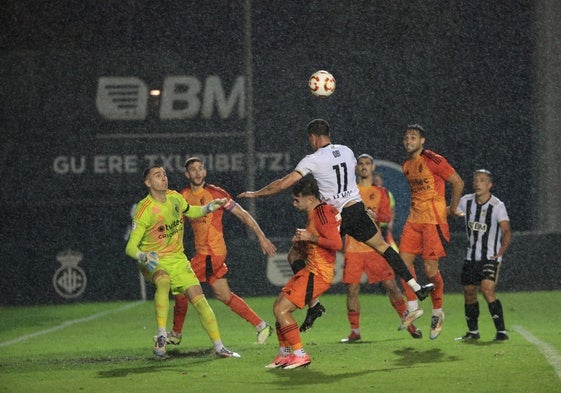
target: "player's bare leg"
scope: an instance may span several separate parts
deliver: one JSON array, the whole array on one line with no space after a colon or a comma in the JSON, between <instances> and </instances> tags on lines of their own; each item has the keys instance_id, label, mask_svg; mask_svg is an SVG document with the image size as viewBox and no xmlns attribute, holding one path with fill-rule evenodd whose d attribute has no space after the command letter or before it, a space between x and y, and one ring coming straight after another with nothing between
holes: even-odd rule
<instances>
[{"instance_id":1,"label":"player's bare leg","mask_svg":"<svg viewBox=\"0 0 561 393\"><path fill-rule=\"evenodd\" d=\"M439 268L439 259L433 260L424 260L424 265L425 273L428 279L434 286L434 290L430 293L432 304L432 311L430 335L430 339L435 339L440 335L442 328L445 316L442 308L443 304L444 284Z\"/></svg>"},{"instance_id":2,"label":"player's bare leg","mask_svg":"<svg viewBox=\"0 0 561 393\"><path fill-rule=\"evenodd\" d=\"M187 297L183 294L174 295L173 329L168 333L167 340L167 344L178 345L182 342L182 333L187 312L188 308L188 301Z\"/></svg>"},{"instance_id":3,"label":"player's bare leg","mask_svg":"<svg viewBox=\"0 0 561 393\"><path fill-rule=\"evenodd\" d=\"M200 285L195 285L190 287L189 287L185 293L191 304L195 309L199 315L201 324L207 333L213 344L217 355L223 357L241 357L238 353L231 351L224 346L222 342L220 333L215 315L212 309L208 303Z\"/></svg>"},{"instance_id":4,"label":"player's bare leg","mask_svg":"<svg viewBox=\"0 0 561 393\"><path fill-rule=\"evenodd\" d=\"M416 294L419 300L425 299L433 289L433 285L429 284L422 286L418 284L416 280L411 274L405 262L400 256L383 238L380 230L371 238L364 242L385 258L396 274L405 280L407 284L411 287Z\"/></svg>"},{"instance_id":5,"label":"player's bare leg","mask_svg":"<svg viewBox=\"0 0 561 393\"><path fill-rule=\"evenodd\" d=\"M213 281L211 286L216 298L230 308L235 313L247 321L254 326L256 330L257 340L258 344L263 344L272 333L272 327L266 322L246 303L244 299L232 292L226 278L222 277Z\"/></svg>"},{"instance_id":6,"label":"player's bare leg","mask_svg":"<svg viewBox=\"0 0 561 393\"><path fill-rule=\"evenodd\" d=\"M273 362L265 366L268 368L282 367L286 369L290 369L307 366L311 363L311 357L305 352L299 331L297 323L292 314L297 308L290 300L285 297L283 293L280 293L273 306L273 311L276 319L277 335L279 342L279 351ZM292 352L290 355L286 356L288 346Z\"/></svg>"},{"instance_id":7,"label":"player's bare leg","mask_svg":"<svg viewBox=\"0 0 561 393\"><path fill-rule=\"evenodd\" d=\"M419 308L420 312L410 314L407 309L407 304L405 301L405 297L396 282L394 278L393 280L386 280L382 281L382 284L385 288L392 306L396 311L401 320L408 317L412 321L405 328L407 329L412 337L416 339L422 338L422 331L414 326L413 321L417 319L423 315L423 310Z\"/></svg>"},{"instance_id":8,"label":"player's bare leg","mask_svg":"<svg viewBox=\"0 0 561 393\"><path fill-rule=\"evenodd\" d=\"M319 303L319 298L313 298L308 304L308 308L306 316L304 321L299 328L300 332L304 332L310 329L313 325L316 319L320 317L327 312L325 307ZM305 267L305 261L304 256L301 250L294 246L292 246L288 254L287 259L289 263L294 274L295 274L300 270Z\"/></svg>"},{"instance_id":9,"label":"player's bare leg","mask_svg":"<svg viewBox=\"0 0 561 393\"><path fill-rule=\"evenodd\" d=\"M407 308L406 312L402 317L401 323L397 330L409 329L410 325L423 314L423 309L419 307L418 296L414 290L402 279L403 290L407 299ZM415 254L405 253L400 252L400 256L408 268L411 275L416 279L416 274L414 266Z\"/></svg>"}]
</instances>

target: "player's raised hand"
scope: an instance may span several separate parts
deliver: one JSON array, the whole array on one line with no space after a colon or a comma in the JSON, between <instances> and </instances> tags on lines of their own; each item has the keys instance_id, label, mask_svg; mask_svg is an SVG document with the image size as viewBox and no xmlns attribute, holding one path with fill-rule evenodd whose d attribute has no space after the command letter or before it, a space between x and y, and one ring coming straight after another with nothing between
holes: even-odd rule
<instances>
[{"instance_id":1,"label":"player's raised hand","mask_svg":"<svg viewBox=\"0 0 561 393\"><path fill-rule=\"evenodd\" d=\"M294 238L298 241L300 242L305 241L310 241L315 242L317 241L317 237L313 235L305 229L296 228L296 232Z\"/></svg>"},{"instance_id":2,"label":"player's raised hand","mask_svg":"<svg viewBox=\"0 0 561 393\"><path fill-rule=\"evenodd\" d=\"M276 251L277 251L276 247L269 239L265 237L265 238L259 240L262 253L272 257L272 256L276 255Z\"/></svg>"},{"instance_id":3,"label":"player's raised hand","mask_svg":"<svg viewBox=\"0 0 561 393\"><path fill-rule=\"evenodd\" d=\"M456 218L459 217L464 217L465 215L466 214L456 209L454 210L451 209L449 205L447 208L447 211L448 215Z\"/></svg>"},{"instance_id":4,"label":"player's raised hand","mask_svg":"<svg viewBox=\"0 0 561 393\"><path fill-rule=\"evenodd\" d=\"M248 199L256 198L255 193L254 191L246 191L241 193L236 197L241 198L250 198Z\"/></svg>"},{"instance_id":5,"label":"player's raised hand","mask_svg":"<svg viewBox=\"0 0 561 393\"><path fill-rule=\"evenodd\" d=\"M203 212L204 210L205 215L213 212L217 210L227 202L227 198L221 198L219 199L215 199L213 200L203 207Z\"/></svg>"}]
</instances>

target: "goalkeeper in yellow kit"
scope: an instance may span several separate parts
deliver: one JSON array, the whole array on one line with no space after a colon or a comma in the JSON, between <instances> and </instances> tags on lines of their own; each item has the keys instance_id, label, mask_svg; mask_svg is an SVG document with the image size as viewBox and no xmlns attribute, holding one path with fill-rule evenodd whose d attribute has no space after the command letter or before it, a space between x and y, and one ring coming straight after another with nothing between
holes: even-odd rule
<instances>
[{"instance_id":1,"label":"goalkeeper in yellow kit","mask_svg":"<svg viewBox=\"0 0 561 393\"><path fill-rule=\"evenodd\" d=\"M168 180L164 167L154 165L144 170L144 182L149 191L148 195L138 203L133 217L131 233L126 248L126 254L137 261L139 269L147 280L151 280L156 287L154 301L158 331L153 352L157 358L166 358L167 321L169 308L169 291L174 295L184 293L198 313L203 327L212 341L217 355L223 357L240 357L240 355L227 349L222 343L216 318L204 295L201 287L184 252L183 239L184 232L183 217L194 218L201 217L219 208L226 200L216 199L204 206L189 205L179 193L168 189Z\"/></svg>"}]
</instances>

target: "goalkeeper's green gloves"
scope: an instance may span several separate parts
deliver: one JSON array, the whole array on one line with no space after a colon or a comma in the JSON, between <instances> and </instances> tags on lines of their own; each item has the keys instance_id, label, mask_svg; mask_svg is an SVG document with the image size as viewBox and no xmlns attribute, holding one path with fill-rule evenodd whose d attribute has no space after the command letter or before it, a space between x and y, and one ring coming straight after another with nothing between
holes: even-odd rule
<instances>
[{"instance_id":1,"label":"goalkeeper's green gloves","mask_svg":"<svg viewBox=\"0 0 561 393\"><path fill-rule=\"evenodd\" d=\"M225 197L220 199L215 199L213 200L202 208L203 209L203 213L206 215L213 212L217 210L228 201Z\"/></svg>"},{"instance_id":2,"label":"goalkeeper's green gloves","mask_svg":"<svg viewBox=\"0 0 561 393\"><path fill-rule=\"evenodd\" d=\"M160 256L157 253L153 251L147 253L141 251L136 254L137 256L138 263L146 268L149 272L153 272L156 267L157 267Z\"/></svg>"}]
</instances>

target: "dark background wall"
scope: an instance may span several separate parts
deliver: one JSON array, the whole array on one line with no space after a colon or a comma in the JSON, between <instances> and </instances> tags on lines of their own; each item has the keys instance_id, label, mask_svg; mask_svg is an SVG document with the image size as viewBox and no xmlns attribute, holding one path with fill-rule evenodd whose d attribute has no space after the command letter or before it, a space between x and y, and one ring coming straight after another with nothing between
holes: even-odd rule
<instances>
[{"instance_id":1,"label":"dark background wall","mask_svg":"<svg viewBox=\"0 0 561 393\"><path fill-rule=\"evenodd\" d=\"M465 180L469 192L472 171L483 166L495 173L495 192L508 206L514 231L532 231L536 226L536 211L531 200L538 192L530 170L538 154L531 141L535 131L534 86L535 18L532 1L493 2L387 1L361 2L252 2L209 1L205 2L94 2L38 2L5 0L0 35L1 162L2 262L6 270L0 278L0 304L64 301L53 290L52 276L61 265L56 256L67 249L82 253L79 262L89 279L81 300L123 299L136 296L137 279L132 262L123 255L131 205L146 194L139 174L152 160L166 165L172 189L185 186L181 165L188 155L203 154L210 168L208 181L226 187L234 196L247 189L248 154L246 132L253 125L257 188L291 170L301 157L309 152L303 130L310 119L323 116L333 125L333 140L399 165L405 157L400 139L406 123L422 123L428 131L426 147L445 155ZM136 78L138 89L163 89L163 96L148 96L138 119L114 120L100 109L100 80L107 77ZM282 245L302 219L290 206L287 193L255 202L256 216L266 233ZM337 80L337 90L331 98L319 101L306 90L307 77L317 69L329 69ZM232 255L245 252L245 228L233 218L226 219L226 235L232 242ZM399 223L405 219L408 193L400 187L400 174L390 168L386 183L400 203ZM272 293L266 284L248 283L248 293ZM169 119L164 104L166 94L173 96L171 109L181 119ZM165 84L177 76L185 83ZM453 223L454 232L462 232L461 224ZM251 85L243 83L251 69ZM188 93L193 101L181 98Z\"/></svg>"}]
</instances>

